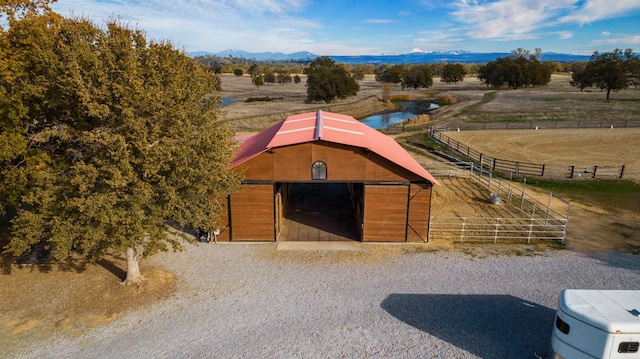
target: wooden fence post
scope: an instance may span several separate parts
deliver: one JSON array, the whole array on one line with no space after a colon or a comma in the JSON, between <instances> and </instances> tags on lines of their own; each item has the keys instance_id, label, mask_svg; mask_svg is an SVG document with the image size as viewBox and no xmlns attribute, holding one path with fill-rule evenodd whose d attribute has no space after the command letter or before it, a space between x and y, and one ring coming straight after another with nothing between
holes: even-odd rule
<instances>
[{"instance_id":1,"label":"wooden fence post","mask_svg":"<svg viewBox=\"0 0 640 359\"><path fill-rule=\"evenodd\" d=\"M575 166L571 166L571 172L569 178L573 178L574 176Z\"/></svg>"},{"instance_id":2,"label":"wooden fence post","mask_svg":"<svg viewBox=\"0 0 640 359\"><path fill-rule=\"evenodd\" d=\"M547 165L543 164L542 166L541 177L544 177L545 170L545 166Z\"/></svg>"},{"instance_id":3,"label":"wooden fence post","mask_svg":"<svg viewBox=\"0 0 640 359\"><path fill-rule=\"evenodd\" d=\"M593 173L592 178L596 178L597 167L598 167L597 165L593 167Z\"/></svg>"},{"instance_id":4,"label":"wooden fence post","mask_svg":"<svg viewBox=\"0 0 640 359\"><path fill-rule=\"evenodd\" d=\"M622 165L619 178L622 179L623 177L623 176L625 169L625 165Z\"/></svg>"}]
</instances>

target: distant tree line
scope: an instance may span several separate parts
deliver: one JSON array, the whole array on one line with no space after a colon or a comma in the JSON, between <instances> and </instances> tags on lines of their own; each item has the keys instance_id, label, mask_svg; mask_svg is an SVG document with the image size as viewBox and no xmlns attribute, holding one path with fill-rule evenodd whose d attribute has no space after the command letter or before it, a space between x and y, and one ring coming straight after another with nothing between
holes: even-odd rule
<instances>
[{"instance_id":1,"label":"distant tree line","mask_svg":"<svg viewBox=\"0 0 640 359\"><path fill-rule=\"evenodd\" d=\"M221 57L212 55L194 57L195 60L212 68L216 74L229 73L235 73L237 69L242 70L244 74L250 73L249 69L255 66L259 66L266 73L270 72L269 69L286 68L293 74L303 74L304 68L310 64L313 60L276 60L260 61L255 59L251 59L231 57ZM389 67L389 64L343 64L349 73L358 81L363 80L366 75L373 75L378 71L380 67ZM443 63L428 64L434 77L441 76L444 70L447 66L453 64ZM467 74L476 74L481 64L456 64L461 68L462 66ZM400 66L415 66L408 64L401 64Z\"/></svg>"},{"instance_id":2,"label":"distant tree line","mask_svg":"<svg viewBox=\"0 0 640 359\"><path fill-rule=\"evenodd\" d=\"M550 82L552 74L557 72L572 73L571 84L583 90L587 87L598 87L610 97L610 92L638 85L640 81L640 62L630 49L624 51L618 50L601 54L595 51L589 62L561 63L550 61L541 61L542 51L538 48L531 52L525 49L519 48L512 51L510 56L496 59L485 64L440 63L426 64L339 64L327 57L319 57L314 60L294 60L260 61L242 58L210 56L198 56L196 60L213 68L214 73L233 73L238 76L249 74L254 84L258 87L268 84L300 83L302 79L299 74L307 74L307 101L324 101L329 102L347 96L355 95L358 90L355 85L369 75L373 75L376 81L386 85L412 89L433 87L433 77L440 77L440 81L448 84L462 82L466 76L475 76L489 87L497 88L506 87L514 89L543 86ZM324 82L318 77L321 72L330 77Z\"/></svg>"}]
</instances>

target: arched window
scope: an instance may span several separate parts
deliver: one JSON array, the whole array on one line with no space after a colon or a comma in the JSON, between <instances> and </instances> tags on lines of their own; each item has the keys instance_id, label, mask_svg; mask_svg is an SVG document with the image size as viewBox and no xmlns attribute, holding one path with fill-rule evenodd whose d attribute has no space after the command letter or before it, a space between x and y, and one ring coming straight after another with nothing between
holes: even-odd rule
<instances>
[{"instance_id":1,"label":"arched window","mask_svg":"<svg viewBox=\"0 0 640 359\"><path fill-rule=\"evenodd\" d=\"M317 161L313 163L312 168L312 179L315 180L326 180L327 178L327 167L325 163L321 161Z\"/></svg>"}]
</instances>

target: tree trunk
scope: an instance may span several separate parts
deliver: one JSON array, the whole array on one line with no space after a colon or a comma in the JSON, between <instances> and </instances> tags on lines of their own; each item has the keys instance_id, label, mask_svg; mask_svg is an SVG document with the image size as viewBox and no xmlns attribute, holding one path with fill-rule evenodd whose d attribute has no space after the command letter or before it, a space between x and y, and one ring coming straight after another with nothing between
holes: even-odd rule
<instances>
[{"instance_id":1,"label":"tree trunk","mask_svg":"<svg viewBox=\"0 0 640 359\"><path fill-rule=\"evenodd\" d=\"M137 250L134 246L126 249L125 253L127 264L127 272L125 280L120 284L125 285L131 285L131 284L139 286L145 279L142 275L139 268L139 264Z\"/></svg>"},{"instance_id":2,"label":"tree trunk","mask_svg":"<svg viewBox=\"0 0 640 359\"><path fill-rule=\"evenodd\" d=\"M606 100L610 100L610 96L611 88L609 87L608 86L607 91Z\"/></svg>"}]
</instances>

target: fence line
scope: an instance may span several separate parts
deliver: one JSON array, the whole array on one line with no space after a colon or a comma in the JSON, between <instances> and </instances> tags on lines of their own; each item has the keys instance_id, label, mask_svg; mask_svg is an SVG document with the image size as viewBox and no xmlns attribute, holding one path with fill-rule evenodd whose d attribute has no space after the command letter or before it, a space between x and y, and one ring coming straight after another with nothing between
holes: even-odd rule
<instances>
[{"instance_id":1,"label":"fence line","mask_svg":"<svg viewBox=\"0 0 640 359\"><path fill-rule=\"evenodd\" d=\"M495 178L486 169L471 162L434 163L422 164L431 174L437 177L460 177L473 178L487 187L492 194L496 195L507 205L517 208L520 212L529 217L512 218L448 217L430 216L428 239L442 238L482 241L493 240L495 244L499 240L519 240L526 239L528 244L533 240L554 239L564 244L571 203L550 192L548 204L544 204L526 193L524 184L517 186L511 181ZM566 205L566 214L562 214L557 210L550 208L553 200L559 201L561 205Z\"/></svg>"},{"instance_id":2,"label":"fence line","mask_svg":"<svg viewBox=\"0 0 640 359\"><path fill-rule=\"evenodd\" d=\"M468 241L491 241L496 244L499 240L526 240L528 245L533 240L556 240L562 243L565 239L567 219L552 219L548 220L533 218L505 218L431 217L429 232L429 239L450 239L461 242Z\"/></svg>"},{"instance_id":3,"label":"fence line","mask_svg":"<svg viewBox=\"0 0 640 359\"><path fill-rule=\"evenodd\" d=\"M637 173L630 171L625 165L619 166L597 166L557 165L539 164L501 159L485 155L479 151L446 135L441 130L431 129L431 137L451 149L475 161L486 168L495 171L515 174L519 176L532 176L556 178L577 178L610 179L625 179L636 176Z\"/></svg>"},{"instance_id":4,"label":"fence line","mask_svg":"<svg viewBox=\"0 0 640 359\"><path fill-rule=\"evenodd\" d=\"M533 122L508 122L486 123L471 123L465 122L451 123L440 125L435 128L438 131L461 130L496 130L519 129L563 129L596 128L636 128L640 127L640 121L634 120L603 120L599 121L555 121Z\"/></svg>"}]
</instances>

